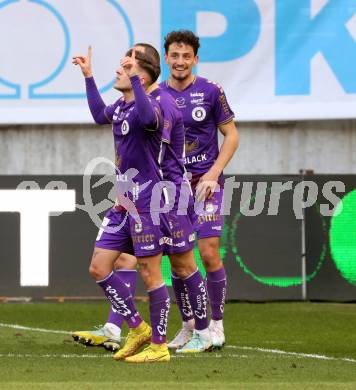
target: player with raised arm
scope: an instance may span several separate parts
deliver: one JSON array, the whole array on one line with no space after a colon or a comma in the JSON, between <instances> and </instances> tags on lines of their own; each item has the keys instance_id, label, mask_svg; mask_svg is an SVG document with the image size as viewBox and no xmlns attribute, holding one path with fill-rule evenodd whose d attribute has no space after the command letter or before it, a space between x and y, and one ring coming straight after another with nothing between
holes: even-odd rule
<instances>
[{"instance_id":1,"label":"player with raised arm","mask_svg":"<svg viewBox=\"0 0 356 390\"><path fill-rule=\"evenodd\" d=\"M170 301L167 288L163 281L160 267L162 255L162 239L164 235L160 226L155 225L152 220L150 205L152 187L161 180L159 161L162 143L163 120L160 107L157 101L147 96L145 92L157 79L160 73L160 68L141 53L136 57L134 49L131 57L126 56L121 61L121 67L116 71L117 76L114 88L122 92L123 96L112 105L106 106L99 93L92 74L91 63L92 52L90 47L87 56L75 56L72 63L79 65L85 78L89 108L95 121L99 124L112 124L116 151L117 203L106 215L98 235L89 271L112 305L125 319L130 329L125 346L113 357L137 363L155 361L170 361L170 356L166 343L166 330ZM152 329L144 322L136 309L129 289L113 269L114 263L122 252L135 254L150 299L150 316ZM141 359L131 355L151 339L151 343Z\"/></svg>"},{"instance_id":2,"label":"player with raised arm","mask_svg":"<svg viewBox=\"0 0 356 390\"><path fill-rule=\"evenodd\" d=\"M197 233L199 251L207 276L207 287L211 310L211 321L209 327L214 347L222 347L225 342L225 338L223 326L223 316L226 292L226 276L223 264L219 254L220 238L223 226L223 218L221 214L224 181L223 170L232 157L238 146L239 138L234 121L234 115L227 102L223 89L216 83L194 75L192 70L198 61L199 38L191 31L182 30L169 33L165 38L165 60L169 67L170 73L169 79L161 83L161 87L173 96L183 115L183 119L186 130L185 155L185 168L192 174L191 183L196 199L205 199L204 206L205 212L198 215L193 211L194 229ZM172 284L183 321L183 326L175 338L168 346L183 351L190 346L190 342L193 335L194 321L185 292L185 283L172 266ZM225 138L219 151L218 129Z\"/></svg>"},{"instance_id":3,"label":"player with raised arm","mask_svg":"<svg viewBox=\"0 0 356 390\"><path fill-rule=\"evenodd\" d=\"M178 275L185 281L186 291L192 305L192 314L195 319L195 335L194 344L191 349L187 349L183 352L202 352L211 348L211 337L208 329L207 306L207 296L204 282L195 262L193 253L194 239L194 234L191 221L187 214L187 209L192 201L191 189L184 166L184 136L185 131L181 114L173 98L156 84L150 87L150 95L157 100L160 104L164 118L163 141L165 146L161 165L164 180L168 185L169 212L167 218L170 229L170 235L166 247L166 252L169 256L171 264L175 268ZM159 64L159 53L150 45L140 43L135 45L136 53L140 51L146 54L151 54ZM132 267L132 260L125 255L126 259L119 258L115 265L119 273ZM99 343L93 345L103 344L107 349L115 350L120 347L119 342L111 337L112 341L101 338ZM107 325L110 329L111 323L116 323L120 326L122 321L120 314L111 311ZM97 332L103 333L103 329L99 331L75 332L75 335L95 340ZM173 191L170 191L169 185L173 185ZM126 54L131 56L131 50Z\"/></svg>"}]
</instances>

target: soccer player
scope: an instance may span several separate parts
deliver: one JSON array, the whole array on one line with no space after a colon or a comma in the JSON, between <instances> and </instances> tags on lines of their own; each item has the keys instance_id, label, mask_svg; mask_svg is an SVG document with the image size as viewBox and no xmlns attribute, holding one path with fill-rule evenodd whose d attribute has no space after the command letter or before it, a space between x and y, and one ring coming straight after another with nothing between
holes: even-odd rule
<instances>
[{"instance_id":1,"label":"soccer player","mask_svg":"<svg viewBox=\"0 0 356 390\"><path fill-rule=\"evenodd\" d=\"M189 182L185 177L185 172L183 155L184 149L184 128L181 115L173 98L156 85L150 85L151 96L159 101L164 117L163 141L165 142L165 152L163 153L162 170L164 178L169 184L173 184L175 191L169 194L171 212L168 216L171 237L166 251L170 256L170 261L177 271L178 275L184 280L193 310L195 321L195 336L191 342L190 347L180 352L202 352L211 348L211 337L208 329L207 308L207 296L204 282L195 262L193 253L194 239L193 229L190 220L187 216L186 209L191 197L191 190ZM103 345L110 349L117 349L120 339L120 330L123 320L122 315L112 308L106 325L97 331L76 332L72 335L77 339L89 340L91 345ZM135 285L134 257L126 254L121 254L115 265L121 278L126 280L132 289ZM136 44L135 48L136 52L148 53L154 57L159 65L159 53L149 44ZM131 358L133 359L147 360L147 350ZM115 356L117 358L126 353L127 343ZM131 50L126 54L131 57ZM118 337L113 336L113 329ZM131 290L133 296L135 290Z\"/></svg>"},{"instance_id":2,"label":"soccer player","mask_svg":"<svg viewBox=\"0 0 356 390\"><path fill-rule=\"evenodd\" d=\"M121 60L121 66L116 72L117 76L114 88L122 92L123 96L112 105L106 106L99 93L94 80L91 67L91 47L87 56L75 56L72 63L79 65L85 78L88 103L94 120L99 124L112 124L115 144L118 200L116 206L106 214L97 238L89 272L103 290L108 300L125 319L130 329L124 348L114 355L114 359L124 359L130 362L170 361L170 356L166 343L166 331L170 300L166 286L163 281L160 267L162 255L162 240L164 234L160 226L153 223L150 205L152 189L161 179L159 161L162 142L163 120L161 110L157 101L147 96L145 92L157 79L160 73L160 68L148 54L138 53L137 59L134 49L131 57L127 56ZM143 321L135 306L129 289L113 269L115 261L122 252L135 254L138 260L142 276L149 295L151 327ZM147 343L151 338L151 342L144 355L133 355L143 344Z\"/></svg>"},{"instance_id":3,"label":"soccer player","mask_svg":"<svg viewBox=\"0 0 356 390\"><path fill-rule=\"evenodd\" d=\"M177 349L176 353L193 353L204 352L212 347L211 335L208 327L207 304L207 295L204 281L195 261L193 249L195 238L191 218L187 215L193 201L191 191L191 187L186 175L184 164L184 148L185 130L181 114L173 98L160 88L152 90L151 95L160 99L165 121L168 125L165 129L163 134L166 145L162 163L163 178L169 183L173 183L176 191L170 191L168 186L168 198L172 209L167 216L170 229L170 245L167 245L165 253L168 254L172 268L174 268L177 275L184 281L185 293L189 298L191 314L194 319L194 326L192 338L183 348Z\"/></svg>"},{"instance_id":4,"label":"soccer player","mask_svg":"<svg viewBox=\"0 0 356 390\"><path fill-rule=\"evenodd\" d=\"M161 87L173 96L183 115L184 124L186 129L185 155L185 168L192 174L191 183L196 199L205 199L204 206L206 213L198 215L193 211L194 229L197 233L199 251L207 276L207 287L211 311L211 321L209 327L214 347L222 347L225 342L223 323L223 316L226 292L226 275L219 253L219 242L223 227L223 218L221 214L224 181L223 170L232 157L238 146L239 138L234 121L234 114L229 106L223 90L218 84L193 74L193 68L198 62L199 39L192 31L181 30L169 33L165 38L165 60L169 67L170 75L168 80L161 83ZM194 321L185 291L185 282L177 274L176 269L172 266L172 284L183 321L183 327L168 347L184 349L184 345L191 339L194 326ZM218 130L224 135L224 140L219 151Z\"/></svg>"},{"instance_id":5,"label":"soccer player","mask_svg":"<svg viewBox=\"0 0 356 390\"><path fill-rule=\"evenodd\" d=\"M170 229L170 237L167 242L166 252L169 256L171 263L175 268L178 275L185 281L186 293L189 297L192 304L192 312L195 319L195 336L184 350L178 352L202 352L211 348L211 337L208 329L207 308L207 296L204 282L195 262L193 253L194 239L194 233L190 219L187 215L187 208L192 200L190 184L186 177L186 172L184 166L184 127L181 114L173 98L157 85L150 86L151 96L160 102L164 118L163 141L165 145L161 166L165 183L173 185L173 192L168 184L169 213L167 217ZM105 327L98 331L76 332L76 337L88 338L95 345L103 345L108 349L115 349L119 348L119 342L107 332L105 341ZM123 272L127 275L135 275L130 270L133 261L125 255L127 259L120 257L114 267L119 269L119 273ZM120 314L115 311L111 311L106 326L109 330L114 322L120 328L122 321ZM135 49L144 53L153 48L146 44L136 44ZM95 343L97 332L101 332L100 343ZM156 52L156 60L159 64L159 56ZM129 282L134 286L134 279ZM128 55L132 54L129 50Z\"/></svg>"},{"instance_id":6,"label":"soccer player","mask_svg":"<svg viewBox=\"0 0 356 390\"><path fill-rule=\"evenodd\" d=\"M193 249L194 245L194 233L191 220L187 214L188 208L192 200L190 184L186 177L186 171L184 165L184 148L185 130L181 113L172 97L157 85L150 86L150 96L159 101L164 121L163 136L164 146L161 161L161 169L168 194L169 207L170 211L166 215L169 227L169 236L165 250L168 255L172 266L185 283L186 293L189 299L195 324L193 337L183 349L177 349L177 353L192 353L203 352L210 349L212 345L207 316L207 296L205 284L201 274L197 267L194 257ZM146 44L135 44L135 51L146 53L150 46ZM156 60L160 60L158 53Z\"/></svg>"}]
</instances>

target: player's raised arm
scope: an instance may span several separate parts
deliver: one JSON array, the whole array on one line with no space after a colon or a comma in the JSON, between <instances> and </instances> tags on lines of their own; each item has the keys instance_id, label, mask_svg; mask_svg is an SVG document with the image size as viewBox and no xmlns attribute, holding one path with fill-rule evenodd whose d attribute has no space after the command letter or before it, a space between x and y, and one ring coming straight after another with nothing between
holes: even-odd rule
<instances>
[{"instance_id":1,"label":"player's raised arm","mask_svg":"<svg viewBox=\"0 0 356 390\"><path fill-rule=\"evenodd\" d=\"M107 117L105 112L106 106L99 92L93 77L92 68L91 61L92 63L92 48L93 47L89 46L87 55L78 55L73 57L73 64L79 66L85 79L86 87L86 91L88 104L93 118L97 124L108 124L111 122Z\"/></svg>"},{"instance_id":2,"label":"player's raised arm","mask_svg":"<svg viewBox=\"0 0 356 390\"><path fill-rule=\"evenodd\" d=\"M124 70L126 74L130 79L134 94L135 98L135 105L137 110L139 114L141 123L148 129L153 130L159 128L159 117L160 115L158 106L157 108L148 97L142 85L140 75L140 69L136 60L135 48L133 48L131 57L125 56L121 61L121 65Z\"/></svg>"}]
</instances>

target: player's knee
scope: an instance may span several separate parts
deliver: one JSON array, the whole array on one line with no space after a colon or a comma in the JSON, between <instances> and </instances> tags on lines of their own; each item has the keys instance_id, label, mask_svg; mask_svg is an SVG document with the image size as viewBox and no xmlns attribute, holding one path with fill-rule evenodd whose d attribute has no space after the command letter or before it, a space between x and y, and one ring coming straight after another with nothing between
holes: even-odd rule
<instances>
[{"instance_id":1,"label":"player's knee","mask_svg":"<svg viewBox=\"0 0 356 390\"><path fill-rule=\"evenodd\" d=\"M141 276L144 281L150 278L150 273L148 269L143 267L140 267L140 272Z\"/></svg>"},{"instance_id":2,"label":"player's knee","mask_svg":"<svg viewBox=\"0 0 356 390\"><path fill-rule=\"evenodd\" d=\"M116 260L114 265L114 269L127 269L134 270L136 269L137 261L136 257L133 256L125 253L122 253Z\"/></svg>"},{"instance_id":3,"label":"player's knee","mask_svg":"<svg viewBox=\"0 0 356 390\"><path fill-rule=\"evenodd\" d=\"M103 269L97 264L93 263L91 263L89 267L89 273L93 279L94 278L96 280L100 280L104 279L107 275L107 272Z\"/></svg>"},{"instance_id":4,"label":"player's knee","mask_svg":"<svg viewBox=\"0 0 356 390\"><path fill-rule=\"evenodd\" d=\"M89 269L89 273L92 278L97 279L98 274L97 269L97 267L95 265L91 264L90 263Z\"/></svg>"},{"instance_id":5,"label":"player's knee","mask_svg":"<svg viewBox=\"0 0 356 390\"><path fill-rule=\"evenodd\" d=\"M194 262L192 263L184 264L186 263L180 263L172 264L171 267L173 274L179 277L180 278L186 278L196 271L197 267L196 263Z\"/></svg>"},{"instance_id":6,"label":"player's knee","mask_svg":"<svg viewBox=\"0 0 356 390\"><path fill-rule=\"evenodd\" d=\"M141 271L140 271L143 282L145 286L146 290L151 290L157 288L158 286L156 282L154 277L146 270L142 270L141 268Z\"/></svg>"},{"instance_id":7,"label":"player's knee","mask_svg":"<svg viewBox=\"0 0 356 390\"><path fill-rule=\"evenodd\" d=\"M171 267L172 271L172 273L180 278L184 278L188 276L189 276L189 272L181 265L175 265L177 266L172 267L174 266Z\"/></svg>"},{"instance_id":8,"label":"player's knee","mask_svg":"<svg viewBox=\"0 0 356 390\"><path fill-rule=\"evenodd\" d=\"M207 272L213 272L220 268L221 268L222 264L220 257L218 248L212 245L207 245L200 249L200 255L204 266Z\"/></svg>"},{"instance_id":9,"label":"player's knee","mask_svg":"<svg viewBox=\"0 0 356 390\"><path fill-rule=\"evenodd\" d=\"M150 288L151 286L152 277L152 273L150 271L149 267L148 267L145 265L140 264L139 268L141 276L146 287L146 288Z\"/></svg>"},{"instance_id":10,"label":"player's knee","mask_svg":"<svg viewBox=\"0 0 356 390\"><path fill-rule=\"evenodd\" d=\"M176 254L172 254L169 256L172 270L172 272L176 275L181 278L185 278L189 276L196 271L197 267L197 265L195 261L193 251L189 251L187 252Z\"/></svg>"},{"instance_id":11,"label":"player's knee","mask_svg":"<svg viewBox=\"0 0 356 390\"><path fill-rule=\"evenodd\" d=\"M141 263L139 267L142 279L147 290L155 289L161 285L163 281L161 277L160 271L160 267L159 269L155 269L155 267L151 267L146 264L142 265Z\"/></svg>"}]
</instances>

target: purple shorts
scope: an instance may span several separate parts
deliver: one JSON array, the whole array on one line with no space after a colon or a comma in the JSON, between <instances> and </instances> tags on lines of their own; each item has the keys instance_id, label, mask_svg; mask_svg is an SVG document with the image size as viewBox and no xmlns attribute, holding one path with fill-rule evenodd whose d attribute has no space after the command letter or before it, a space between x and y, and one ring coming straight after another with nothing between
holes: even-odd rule
<instances>
[{"instance_id":1,"label":"purple shorts","mask_svg":"<svg viewBox=\"0 0 356 390\"><path fill-rule=\"evenodd\" d=\"M190 216L186 215L177 215L177 211L172 210L168 213L164 215L162 219L166 219L168 226L168 233L165 241L164 254L168 255L177 253L181 253L186 252L194 248L195 239L195 235L192 224Z\"/></svg>"},{"instance_id":2,"label":"purple shorts","mask_svg":"<svg viewBox=\"0 0 356 390\"><path fill-rule=\"evenodd\" d=\"M118 211L114 209L110 209L106 214L100 227L96 241L95 246L100 248L118 251L135 255L137 257L151 256L163 252L163 238L165 235L161 225L166 226L163 220L160 225L153 225L150 213L143 213L139 214L142 223L137 222L129 213Z\"/></svg>"},{"instance_id":3,"label":"purple shorts","mask_svg":"<svg viewBox=\"0 0 356 390\"><path fill-rule=\"evenodd\" d=\"M206 212L202 213L199 213L199 209L196 205L197 213L194 209L194 207L191 208L190 216L192 221L193 228L197 235L198 240L203 238L214 237L221 237L224 223L224 217L225 216L221 215L223 204L223 187L221 187L219 192L214 192L212 198L205 200L203 209Z\"/></svg>"}]
</instances>

